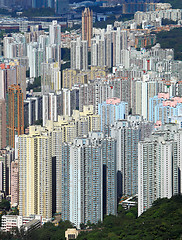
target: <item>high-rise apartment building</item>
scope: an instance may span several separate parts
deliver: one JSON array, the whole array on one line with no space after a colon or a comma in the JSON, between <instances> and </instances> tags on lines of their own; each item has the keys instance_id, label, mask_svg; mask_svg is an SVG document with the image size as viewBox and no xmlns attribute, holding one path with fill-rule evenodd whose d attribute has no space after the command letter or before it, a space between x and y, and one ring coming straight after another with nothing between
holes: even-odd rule
<instances>
[{"instance_id":1,"label":"high-rise apartment building","mask_svg":"<svg viewBox=\"0 0 182 240\"><path fill-rule=\"evenodd\" d=\"M77 38L77 41L71 41L71 69L84 70L85 72L88 68L88 41L84 40L81 41L81 38Z\"/></svg>"},{"instance_id":2,"label":"high-rise apartment building","mask_svg":"<svg viewBox=\"0 0 182 240\"><path fill-rule=\"evenodd\" d=\"M35 122L36 121L42 119L42 97L40 96L36 97L29 97L25 100L24 101L24 125L26 129L29 125L33 125Z\"/></svg>"},{"instance_id":3,"label":"high-rise apartment building","mask_svg":"<svg viewBox=\"0 0 182 240\"><path fill-rule=\"evenodd\" d=\"M53 63L42 63L41 66L42 71L41 80L42 84L41 85L41 90L43 94L49 94L51 92L59 92L57 91L61 90L61 73L58 61Z\"/></svg>"},{"instance_id":4,"label":"high-rise apartment building","mask_svg":"<svg viewBox=\"0 0 182 240\"><path fill-rule=\"evenodd\" d=\"M8 87L12 85L13 84L20 84L21 87L23 92L24 98L26 98L26 67L21 65L20 64L19 62L15 60L16 61L12 61L7 64L0 64L0 99L5 99L6 93L8 89Z\"/></svg>"},{"instance_id":5,"label":"high-rise apartment building","mask_svg":"<svg viewBox=\"0 0 182 240\"><path fill-rule=\"evenodd\" d=\"M100 131L100 115L93 115L93 106L85 106L83 112L80 112L74 109L72 117L66 116L58 116L58 121L56 122L48 120L45 127L37 126L29 126L29 135L19 135L19 174L20 178L19 187L19 196L20 213L24 216L31 214L39 214L46 218L51 218L52 211L60 212L62 207L61 202L62 186L61 188L62 170L62 149L63 142L72 143L75 137L80 137L87 136L89 131Z\"/></svg>"},{"instance_id":6,"label":"high-rise apartment building","mask_svg":"<svg viewBox=\"0 0 182 240\"><path fill-rule=\"evenodd\" d=\"M79 227L81 223L86 223L89 221L92 223L96 223L100 220L102 221L105 214L109 215L110 214L116 215L117 209L116 170L116 141L109 137L105 138L103 133L94 132L89 134L88 138L77 138L72 145L68 144L63 144L62 167L62 189L64 189L61 194L62 194L61 201L63 220L69 220Z\"/></svg>"},{"instance_id":7,"label":"high-rise apartment building","mask_svg":"<svg viewBox=\"0 0 182 240\"><path fill-rule=\"evenodd\" d=\"M89 131L100 131L100 116L98 115L94 115L93 112L93 106L84 106L83 112L79 112L78 110L74 110L73 113L72 117L66 116L67 115L62 116L58 116L58 122L48 121L47 120L46 129L49 129L49 131L52 131L52 140L53 156L56 160L56 212L62 212L61 207L62 209L62 200L61 194L64 194L61 189L62 173L62 160L63 155L61 146L62 146L64 142L71 143L72 143L75 138L80 137L87 136Z\"/></svg>"},{"instance_id":8,"label":"high-rise apartment building","mask_svg":"<svg viewBox=\"0 0 182 240\"><path fill-rule=\"evenodd\" d=\"M153 98L150 98L149 111L149 120L154 122L155 123L158 121L162 122L163 124L169 122L169 117L177 116L181 116L182 106L182 98L180 97L169 97L169 94L167 93L158 93L158 96L154 96Z\"/></svg>"},{"instance_id":9,"label":"high-rise apartment building","mask_svg":"<svg viewBox=\"0 0 182 240\"><path fill-rule=\"evenodd\" d=\"M11 163L14 159L14 149L7 147L7 148L0 150L0 162L1 166L0 171L0 181L1 191L3 191L6 196L11 194Z\"/></svg>"},{"instance_id":10,"label":"high-rise apartment building","mask_svg":"<svg viewBox=\"0 0 182 240\"><path fill-rule=\"evenodd\" d=\"M99 33L97 33L95 37L91 39L91 66L108 66L106 67L118 66L122 64L124 67L129 68L130 66L130 51L126 49L128 48L127 32L126 30L122 30L119 26L116 31L113 29L111 25L107 25L107 27L106 31L102 31L101 29Z\"/></svg>"},{"instance_id":11,"label":"high-rise apartment building","mask_svg":"<svg viewBox=\"0 0 182 240\"><path fill-rule=\"evenodd\" d=\"M43 95L42 103L43 103L42 107L42 111L43 125L44 126L46 125L46 121L48 120L57 121L58 119L58 115L61 115L62 113L62 98L61 94L50 93L48 94Z\"/></svg>"},{"instance_id":12,"label":"high-rise apartment building","mask_svg":"<svg viewBox=\"0 0 182 240\"><path fill-rule=\"evenodd\" d=\"M18 65L15 65L16 71L16 84L19 84L22 89L23 94L23 98L26 99L26 66L20 65L19 62L16 62L11 64L16 64Z\"/></svg>"},{"instance_id":13,"label":"high-rise apartment building","mask_svg":"<svg viewBox=\"0 0 182 240\"><path fill-rule=\"evenodd\" d=\"M109 125L114 123L115 121L120 119L124 119L127 117L128 113L128 104L125 102L121 102L119 98L111 98L109 99L108 99L104 102L100 104L99 102L98 107L98 113L101 117L101 130L104 131L105 126L109 126Z\"/></svg>"},{"instance_id":14,"label":"high-rise apartment building","mask_svg":"<svg viewBox=\"0 0 182 240\"><path fill-rule=\"evenodd\" d=\"M55 19L50 26L49 24L49 43L51 44L55 44L60 45L61 43L61 28L60 23L59 25Z\"/></svg>"},{"instance_id":15,"label":"high-rise apartment building","mask_svg":"<svg viewBox=\"0 0 182 240\"><path fill-rule=\"evenodd\" d=\"M28 216L31 214L36 214L41 215L43 218L50 219L52 216L52 166L51 137L47 131L36 131L36 126L31 126L29 131L29 135L23 135L19 136L19 207L20 215L24 216Z\"/></svg>"},{"instance_id":16,"label":"high-rise apartment building","mask_svg":"<svg viewBox=\"0 0 182 240\"><path fill-rule=\"evenodd\" d=\"M18 85L11 85L8 89L7 95L6 112L7 133L7 145L11 146L13 149L15 146L15 135L19 135L24 133L24 110L23 95L21 87Z\"/></svg>"},{"instance_id":17,"label":"high-rise apartment building","mask_svg":"<svg viewBox=\"0 0 182 240\"><path fill-rule=\"evenodd\" d=\"M134 195L138 193L138 152L137 150L138 142L140 139L140 128L138 124L133 124L128 121L124 120L118 120L111 129L111 136L117 139L117 159L118 159L117 163L118 189L118 195L125 195L130 196Z\"/></svg>"},{"instance_id":18,"label":"high-rise apartment building","mask_svg":"<svg viewBox=\"0 0 182 240\"><path fill-rule=\"evenodd\" d=\"M0 99L0 149L2 149L6 147L6 112L5 99Z\"/></svg>"},{"instance_id":19,"label":"high-rise apartment building","mask_svg":"<svg viewBox=\"0 0 182 240\"><path fill-rule=\"evenodd\" d=\"M134 95L135 96L134 99L135 99L133 107L135 109L133 109L136 114L139 114L144 117L144 119L148 120L149 118L149 99L155 96L157 92L157 88L158 84L156 81L152 81L144 80L142 81L136 81L134 82L135 86Z\"/></svg>"},{"instance_id":20,"label":"high-rise apartment building","mask_svg":"<svg viewBox=\"0 0 182 240\"><path fill-rule=\"evenodd\" d=\"M67 69L63 70L62 81L62 88L67 88L71 89L75 84L80 85L78 84L83 84L88 83L89 80L94 80L98 78L106 77L106 76L108 72L108 68L106 67L101 67L93 66L92 65L91 70L85 70L87 71L72 69Z\"/></svg>"},{"instance_id":21,"label":"high-rise apartment building","mask_svg":"<svg viewBox=\"0 0 182 240\"><path fill-rule=\"evenodd\" d=\"M82 12L82 40L87 40L88 42L88 47L91 47L91 40L93 33L93 11L88 8L84 8L86 9Z\"/></svg>"},{"instance_id":22,"label":"high-rise apartment building","mask_svg":"<svg viewBox=\"0 0 182 240\"><path fill-rule=\"evenodd\" d=\"M119 196L123 195L130 196L136 195L138 192L138 142L145 137L149 137L153 128L151 123L144 121L141 116L137 115L129 115L127 120L118 120L110 127L110 131L111 137L116 139L117 141L117 190Z\"/></svg>"},{"instance_id":23,"label":"high-rise apartment building","mask_svg":"<svg viewBox=\"0 0 182 240\"><path fill-rule=\"evenodd\" d=\"M11 162L11 206L18 206L19 202L19 164L18 160L16 160Z\"/></svg>"},{"instance_id":24,"label":"high-rise apartment building","mask_svg":"<svg viewBox=\"0 0 182 240\"><path fill-rule=\"evenodd\" d=\"M174 195L180 194L181 190L179 186L181 185L181 173L179 170L181 167L180 146L181 130L177 130L177 125L173 124L168 124L163 127L162 131L156 131L151 137L140 142L138 146L138 214L139 216L150 207L152 206L152 204L156 199L165 197L170 198Z\"/></svg>"},{"instance_id":25,"label":"high-rise apartment building","mask_svg":"<svg viewBox=\"0 0 182 240\"><path fill-rule=\"evenodd\" d=\"M62 91L62 105L63 115L66 115L71 116L73 114L73 110L79 110L79 87L76 87L76 86L71 89L63 88Z\"/></svg>"}]
</instances>

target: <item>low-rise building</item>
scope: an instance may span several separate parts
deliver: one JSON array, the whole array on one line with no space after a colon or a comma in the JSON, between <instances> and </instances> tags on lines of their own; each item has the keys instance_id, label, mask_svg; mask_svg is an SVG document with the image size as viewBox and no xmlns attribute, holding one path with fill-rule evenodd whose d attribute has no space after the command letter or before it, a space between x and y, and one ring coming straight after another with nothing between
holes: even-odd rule
<instances>
[{"instance_id":1,"label":"low-rise building","mask_svg":"<svg viewBox=\"0 0 182 240\"><path fill-rule=\"evenodd\" d=\"M75 228L70 228L65 231L65 236L66 240L75 239L76 239L79 233L79 231Z\"/></svg>"},{"instance_id":2,"label":"low-rise building","mask_svg":"<svg viewBox=\"0 0 182 240\"><path fill-rule=\"evenodd\" d=\"M2 216L1 225L1 230L5 232L7 232L11 231L12 228L16 228L20 229L23 225L25 228L25 230L27 230L33 227L35 229L41 226L42 224L42 217L39 215L30 215L29 217L25 217L16 215L4 215Z\"/></svg>"}]
</instances>

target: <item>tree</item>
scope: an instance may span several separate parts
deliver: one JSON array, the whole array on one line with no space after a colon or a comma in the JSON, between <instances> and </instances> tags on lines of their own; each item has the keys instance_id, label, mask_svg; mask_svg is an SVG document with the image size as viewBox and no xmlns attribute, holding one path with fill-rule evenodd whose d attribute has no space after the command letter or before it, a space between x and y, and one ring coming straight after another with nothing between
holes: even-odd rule
<instances>
[{"instance_id":1,"label":"tree","mask_svg":"<svg viewBox=\"0 0 182 240\"><path fill-rule=\"evenodd\" d=\"M27 89L27 91L30 91L30 89L34 89L32 90L36 92L37 90L37 92L40 91L41 91L41 76L38 77L34 78L34 80L33 84L30 84L29 82Z\"/></svg>"},{"instance_id":2,"label":"tree","mask_svg":"<svg viewBox=\"0 0 182 240\"><path fill-rule=\"evenodd\" d=\"M8 200L4 199L3 199L1 203L0 201L0 209L3 210L9 211L10 207L10 202Z\"/></svg>"}]
</instances>

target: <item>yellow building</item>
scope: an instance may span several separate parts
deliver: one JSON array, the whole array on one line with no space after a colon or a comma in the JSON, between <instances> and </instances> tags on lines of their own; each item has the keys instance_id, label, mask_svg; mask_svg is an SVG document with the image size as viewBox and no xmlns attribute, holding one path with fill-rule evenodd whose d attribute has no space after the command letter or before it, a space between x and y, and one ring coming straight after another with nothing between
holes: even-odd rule
<instances>
[{"instance_id":1,"label":"yellow building","mask_svg":"<svg viewBox=\"0 0 182 240\"><path fill-rule=\"evenodd\" d=\"M19 167L20 177L19 186L20 192L19 203L20 215L27 216L31 214L38 214L48 219L52 217L52 206L54 206L52 199L53 194L55 197L55 208L56 212L61 212L61 190L62 168L62 144L65 142L72 143L75 138L87 135L92 131L96 131L100 132L101 126L100 115L95 115L93 111L93 105L84 106L82 113L77 110L74 110L72 117L66 115L62 116L58 116L58 122L53 122L52 120L48 120L45 127L37 126L29 126L29 135L21 135L19 138ZM56 188L51 189L54 184L51 179L56 178ZM53 164L53 159L56 159L54 166ZM56 171L54 176L54 172L55 168Z\"/></svg>"},{"instance_id":2,"label":"yellow building","mask_svg":"<svg viewBox=\"0 0 182 240\"><path fill-rule=\"evenodd\" d=\"M81 70L67 69L63 70L62 81L62 88L66 88L71 89L73 85L78 84L87 84L89 80L94 80L98 78L106 77L108 73L108 68L106 67L99 67L95 66L90 68L92 69L90 70L85 71Z\"/></svg>"},{"instance_id":3,"label":"yellow building","mask_svg":"<svg viewBox=\"0 0 182 240\"><path fill-rule=\"evenodd\" d=\"M87 75L89 72L90 71L85 72L85 71L83 72L79 70L69 69L65 69L64 71L63 69L62 82L62 88L69 88L69 89L75 84L79 83L81 84L88 83L88 79Z\"/></svg>"},{"instance_id":4,"label":"yellow building","mask_svg":"<svg viewBox=\"0 0 182 240\"><path fill-rule=\"evenodd\" d=\"M49 219L52 217L52 145L51 138L48 132L39 126L31 126L29 130L29 135L21 135L19 138L19 193L19 207L20 215L27 216L31 214L36 214L40 215L44 218Z\"/></svg>"}]
</instances>

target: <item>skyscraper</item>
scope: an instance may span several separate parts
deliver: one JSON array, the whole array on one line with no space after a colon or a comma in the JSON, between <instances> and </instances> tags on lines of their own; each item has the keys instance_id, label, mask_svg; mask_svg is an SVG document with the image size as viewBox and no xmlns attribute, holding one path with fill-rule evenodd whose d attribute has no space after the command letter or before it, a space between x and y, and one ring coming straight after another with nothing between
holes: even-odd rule
<instances>
[{"instance_id":1,"label":"skyscraper","mask_svg":"<svg viewBox=\"0 0 182 240\"><path fill-rule=\"evenodd\" d=\"M7 97L6 112L7 132L7 139L6 143L13 148L15 147L15 135L19 135L24 133L24 110L23 95L21 87L18 85L12 85L8 88Z\"/></svg>"},{"instance_id":2,"label":"skyscraper","mask_svg":"<svg viewBox=\"0 0 182 240\"><path fill-rule=\"evenodd\" d=\"M109 125L114 123L115 121L120 119L124 119L127 117L128 113L128 104L125 102L121 102L119 98L112 98L108 99L104 102L100 104L98 104L98 112L101 117L101 130L103 131L105 126L109 126Z\"/></svg>"},{"instance_id":3,"label":"skyscraper","mask_svg":"<svg viewBox=\"0 0 182 240\"><path fill-rule=\"evenodd\" d=\"M106 67L107 65L110 69L112 66L112 61L113 63L112 59L113 61L112 56L112 45L111 36L111 32L107 32L109 33L106 33L106 39L105 43L106 49Z\"/></svg>"},{"instance_id":4,"label":"skyscraper","mask_svg":"<svg viewBox=\"0 0 182 240\"><path fill-rule=\"evenodd\" d=\"M19 138L19 174L20 178L19 183L19 205L20 215L27 216L31 214L36 214L40 215L44 218L49 219L52 217L52 162L51 141L51 137L47 131L37 132L35 125L30 127L29 135L21 135Z\"/></svg>"},{"instance_id":5,"label":"skyscraper","mask_svg":"<svg viewBox=\"0 0 182 240\"><path fill-rule=\"evenodd\" d=\"M6 112L5 99L0 99L0 149L1 149L5 148L6 144Z\"/></svg>"},{"instance_id":6,"label":"skyscraper","mask_svg":"<svg viewBox=\"0 0 182 240\"><path fill-rule=\"evenodd\" d=\"M80 38L77 38L77 41L71 41L71 69L84 70L85 72L88 68L88 42L86 40L82 42Z\"/></svg>"},{"instance_id":7,"label":"skyscraper","mask_svg":"<svg viewBox=\"0 0 182 240\"><path fill-rule=\"evenodd\" d=\"M19 167L18 160L16 160L11 162L11 205L14 206L18 206L19 202Z\"/></svg>"},{"instance_id":8,"label":"skyscraper","mask_svg":"<svg viewBox=\"0 0 182 240\"><path fill-rule=\"evenodd\" d=\"M130 196L134 195L138 193L138 148L137 150L138 143L140 139L140 133L141 129L139 125L139 121L135 121L135 123L125 120L118 120L111 128L111 136L117 140L117 159L118 159L117 163L118 189L118 195L125 195Z\"/></svg>"},{"instance_id":9,"label":"skyscraper","mask_svg":"<svg viewBox=\"0 0 182 240\"><path fill-rule=\"evenodd\" d=\"M53 22L52 20L52 25L49 26L49 43L51 46L51 48L54 44L56 47L56 58L59 65L60 67L61 57L61 28L60 23L59 25L55 19ZM64 7L63 3L66 3L67 0L60 0L62 1L57 0L56 2L58 1L62 4L61 7L61 8L64 12L65 13Z\"/></svg>"},{"instance_id":10,"label":"skyscraper","mask_svg":"<svg viewBox=\"0 0 182 240\"><path fill-rule=\"evenodd\" d=\"M58 113L60 116L62 112L61 95L62 94L48 93L50 94L43 95L42 103L43 103L42 107L42 111L43 125L44 126L46 125L46 121L48 120L57 121L58 119Z\"/></svg>"},{"instance_id":11,"label":"skyscraper","mask_svg":"<svg viewBox=\"0 0 182 240\"><path fill-rule=\"evenodd\" d=\"M49 43L51 44L55 44L60 45L61 43L61 28L60 23L59 25L55 19L50 26L49 24Z\"/></svg>"},{"instance_id":12,"label":"skyscraper","mask_svg":"<svg viewBox=\"0 0 182 240\"><path fill-rule=\"evenodd\" d=\"M169 117L176 116L181 116L182 104L182 98L180 97L169 97L169 94L163 93L158 93L158 96L154 96L153 98L150 98L149 107L149 120L155 122L160 121L164 124L169 122Z\"/></svg>"},{"instance_id":13,"label":"skyscraper","mask_svg":"<svg viewBox=\"0 0 182 240\"><path fill-rule=\"evenodd\" d=\"M138 146L138 214L139 216L150 207L151 207L153 202L159 198L163 198L165 197L170 198L174 195L181 194L180 184L181 186L181 171L180 173L181 167L180 146L181 130L177 130L177 125L173 124L168 124L164 125L162 131L156 131L151 137L140 142Z\"/></svg>"},{"instance_id":14,"label":"skyscraper","mask_svg":"<svg viewBox=\"0 0 182 240\"><path fill-rule=\"evenodd\" d=\"M88 42L88 47L91 47L91 40L93 32L93 11L88 8L84 8L86 9L82 12L82 40L87 40Z\"/></svg>"},{"instance_id":15,"label":"skyscraper","mask_svg":"<svg viewBox=\"0 0 182 240\"><path fill-rule=\"evenodd\" d=\"M0 165L1 163L0 172L0 190L4 192L6 196L11 194L11 163L14 159L15 155L14 149L7 147L7 148L0 150Z\"/></svg>"},{"instance_id":16,"label":"skyscraper","mask_svg":"<svg viewBox=\"0 0 182 240\"><path fill-rule=\"evenodd\" d=\"M80 138L75 139L73 144L63 144L62 165L62 180L61 185L63 190L61 194L62 195L61 200L62 211L63 220L69 220L79 228L81 223L86 223L89 221L92 223L96 223L100 220L102 221L105 214L109 215L110 214L116 215L117 210L116 177L116 140L111 138L105 138L103 133L99 132L91 132L88 137Z\"/></svg>"}]
</instances>

